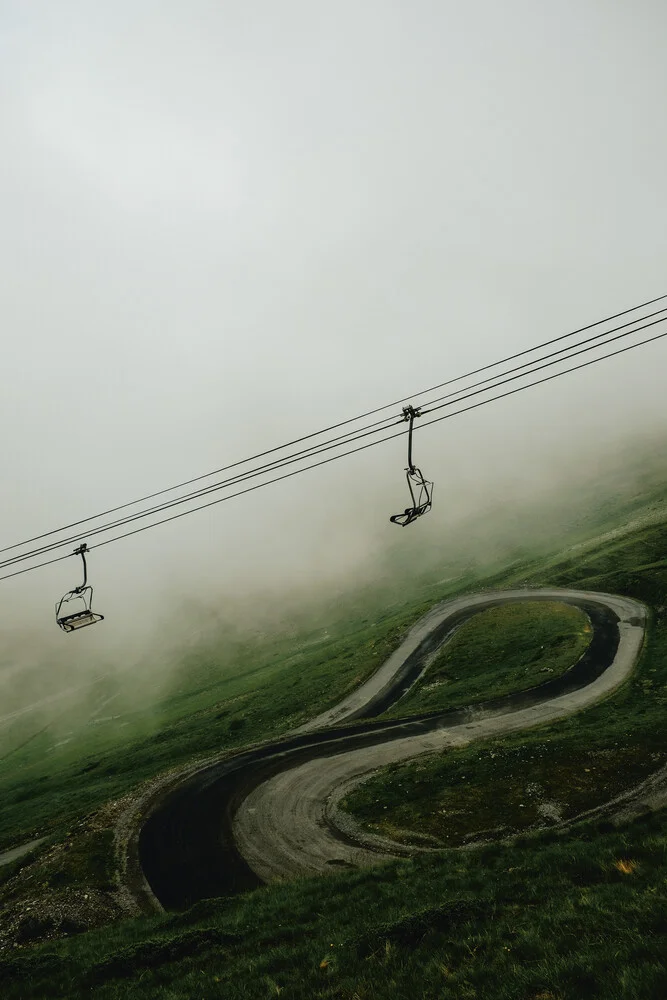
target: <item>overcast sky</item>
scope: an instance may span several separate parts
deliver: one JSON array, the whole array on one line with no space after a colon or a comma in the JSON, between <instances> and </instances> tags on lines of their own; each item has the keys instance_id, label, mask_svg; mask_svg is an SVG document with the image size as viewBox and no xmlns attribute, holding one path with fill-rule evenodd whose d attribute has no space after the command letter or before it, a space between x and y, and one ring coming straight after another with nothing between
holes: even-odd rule
<instances>
[{"instance_id":1,"label":"overcast sky","mask_svg":"<svg viewBox=\"0 0 667 1000\"><path fill-rule=\"evenodd\" d=\"M657 0L623 4L599 0L450 2L446 0L249 0L0 2L0 185L2 545L139 496L429 385L667 291L665 272L667 241L665 104L667 7ZM282 573L306 582L349 568L389 543L410 547L410 531L438 531L444 509L493 495L496 484L567 471L567 459L589 461L592 448L663 421L665 347L662 342L420 434L420 463L438 485L439 515L398 535L386 517L405 505L402 442L186 519L92 554L90 570L114 632L138 604L157 622L152 595L219 593L257 581L276 585ZM52 599L78 581L73 560L1 585L6 608L64 641L49 619Z\"/></svg>"}]
</instances>

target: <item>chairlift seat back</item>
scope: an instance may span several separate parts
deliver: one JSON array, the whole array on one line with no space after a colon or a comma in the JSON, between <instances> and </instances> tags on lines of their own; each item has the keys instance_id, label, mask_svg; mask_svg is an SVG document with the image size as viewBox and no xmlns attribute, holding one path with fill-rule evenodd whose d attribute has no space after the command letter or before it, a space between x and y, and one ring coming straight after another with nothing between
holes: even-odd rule
<instances>
[{"instance_id":1,"label":"chairlift seat back","mask_svg":"<svg viewBox=\"0 0 667 1000\"><path fill-rule=\"evenodd\" d=\"M403 513L390 516L390 522L402 526L407 526L432 509L433 483L425 479L420 469L414 466L407 469L407 481L413 505L405 509Z\"/></svg>"}]
</instances>

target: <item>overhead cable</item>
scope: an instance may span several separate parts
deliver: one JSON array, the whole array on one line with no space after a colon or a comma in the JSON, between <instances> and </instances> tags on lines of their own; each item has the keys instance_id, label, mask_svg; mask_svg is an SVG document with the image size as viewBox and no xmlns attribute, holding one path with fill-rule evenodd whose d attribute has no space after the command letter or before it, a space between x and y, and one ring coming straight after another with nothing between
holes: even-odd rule
<instances>
[{"instance_id":1,"label":"overhead cable","mask_svg":"<svg viewBox=\"0 0 667 1000\"><path fill-rule=\"evenodd\" d=\"M194 500L213 492L238 484L261 475L310 458L385 430L394 423L403 423L403 417L397 419L387 418L356 431L350 431L320 445L313 445L307 448L221 482L212 484L199 490L145 510L131 514L117 520L88 530L87 536L92 537L118 527ZM424 412L424 406L431 407L426 412L457 404L473 397L562 362L581 354L635 333L664 321L667 317L650 322L614 337L609 337L603 342L590 345L579 351L574 351L558 359L539 366L535 363L543 359L535 359L530 370L505 378L495 378L493 384L471 392L464 391L466 395L449 394L457 398L442 397L447 401L436 407L424 403L418 408ZM10 557L0 563L0 569L45 554L79 539L79 534L63 539L59 539L31 551Z\"/></svg>"},{"instance_id":2,"label":"overhead cable","mask_svg":"<svg viewBox=\"0 0 667 1000\"><path fill-rule=\"evenodd\" d=\"M98 548L180 518L291 477L386 442L402 435L406 431L400 431L368 443L265 481L178 513L105 540L90 548ZM595 364L602 360L622 354L641 346L661 339L667 336L667 331L603 355L528 383L454 411L421 423L419 429L459 415L498 400ZM1 581L70 557L71 553L37 565L28 567L0 577ZM422 411L422 415L443 408L436 406L433 410Z\"/></svg>"},{"instance_id":3,"label":"overhead cable","mask_svg":"<svg viewBox=\"0 0 667 1000\"><path fill-rule=\"evenodd\" d=\"M155 506L130 514L111 522L89 529L86 533L87 538L93 537L195 500L212 493L238 485L247 481L355 442L384 431L395 425L404 423L403 416L387 418L355 431L350 431L324 442L320 445L315 445L258 467ZM562 363L581 354L594 350L667 320L665 316L658 319L593 344L589 344L590 338L580 342L589 345L580 350L573 351L557 359L538 365L542 358L535 359L528 370L503 378L508 372L503 372L488 385L475 390L473 386L460 390L466 395L450 394L453 398L441 397L446 401L435 407L436 399L418 407L422 414L433 412L447 406L453 406L537 372ZM30 551L0 561L0 569L9 567L58 549L78 540L81 535L77 534L51 542ZM623 329L626 325L614 329Z\"/></svg>"},{"instance_id":4,"label":"overhead cable","mask_svg":"<svg viewBox=\"0 0 667 1000\"><path fill-rule=\"evenodd\" d=\"M334 456L268 481L254 485L236 493L221 497L187 511L183 511L164 519L101 542L90 548L99 548L103 546L195 512L215 505L310 470L383 443L403 435L407 431L400 431L346 452ZM613 352L539 379L524 386L520 386L486 400L479 401L471 405L420 424L418 429L438 423L532 387L552 380L574 371L585 368L607 358L629 351L648 343L667 337L667 330L665 332L635 344L624 347Z\"/></svg>"},{"instance_id":5,"label":"overhead cable","mask_svg":"<svg viewBox=\"0 0 667 1000\"><path fill-rule=\"evenodd\" d=\"M616 313L584 326L470 371L465 374L447 380L429 388L367 411L357 416L340 421L322 429L299 437L284 444L265 450L247 458L236 461L207 473L192 478L170 487L159 490L134 500L107 509L99 513L69 523L59 528L38 534L0 549L0 554L5 553L51 536L64 532L156 498L275 453L321 436L416 398L490 370L551 345L562 341L666 299L667 293Z\"/></svg>"}]
</instances>

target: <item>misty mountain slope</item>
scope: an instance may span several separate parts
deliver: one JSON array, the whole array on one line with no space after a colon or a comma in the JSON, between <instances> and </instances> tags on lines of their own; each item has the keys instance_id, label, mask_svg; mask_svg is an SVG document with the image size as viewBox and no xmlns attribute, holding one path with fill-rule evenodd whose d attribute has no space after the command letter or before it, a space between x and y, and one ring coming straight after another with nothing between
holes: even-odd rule
<instances>
[{"instance_id":1,"label":"misty mountain slope","mask_svg":"<svg viewBox=\"0 0 667 1000\"><path fill-rule=\"evenodd\" d=\"M586 827L558 838L555 832L515 846L500 846L456 855L456 861L443 866L429 859L392 864L371 874L339 874L328 880L325 893L316 881L263 889L235 902L204 903L185 916L115 924L101 938L93 931L66 944L54 944L4 960L2 975L44 991L62 989L52 970L59 968L73 996L94 983L101 996L145 995L168 986L175 996L186 996L203 969L211 984L224 981L226 995L256 996L270 980L297 997L337 988L378 993L377 976L389 972L395 983L451 981L455 989L483 989L485 996L504 998L500 981L522 988L565 990L588 974L612 997L622 969L646 991L661 983L660 877L667 840L662 811L645 825ZM555 777L570 753L587 776L579 795L598 786L583 768L609 759L619 780L633 783L657 768L667 752L663 738L666 623L661 609L651 619L645 655L633 680L611 700L575 719L535 733L508 738L502 743L517 788L531 776L541 746L545 776L554 743ZM565 555L542 571L539 565L514 567L505 577L505 586L530 575L532 584L576 584L580 577L606 591L630 592L657 609L667 588L667 527L664 523L631 531L619 550L617 537L591 548L581 569ZM471 757L455 765L472 776L480 763ZM580 944L564 946L574 932ZM530 953L538 965L523 968ZM141 981L125 977L144 969ZM194 721L195 730L205 732L205 722ZM441 778L425 776L435 789ZM82 775L84 783L95 775L95 769Z\"/></svg>"},{"instance_id":2,"label":"misty mountain slope","mask_svg":"<svg viewBox=\"0 0 667 1000\"><path fill-rule=\"evenodd\" d=\"M0 6L0 330L0 566L0 998L71 997L257 1000L653 1000L666 997L665 816L658 810L666 748L667 640L667 334L665 128L667 4L384 0L211 2L3 0ZM501 824L514 840L351 872L220 898L179 914L140 914L124 875L149 802L189 770L272 748L354 696L434 605L487 590L528 587L612 592L648 607L649 621L638 667L613 696L571 719L376 775L348 814L398 837L466 843ZM563 677L580 644L543 622L550 652L493 673L485 659L522 641L524 624L496 619L404 703L412 709L466 700L457 671L470 668L472 701L524 687L544 666ZM55 624L54 604L82 579L71 549L86 541L100 624L66 636ZM388 520L409 502L405 465L413 459L434 487L432 510L405 531ZM610 807L637 782L654 782L644 818ZM220 829L211 819L210 859L220 861ZM201 864L200 896L211 890L210 865ZM587 804L601 811L578 823Z\"/></svg>"}]
</instances>

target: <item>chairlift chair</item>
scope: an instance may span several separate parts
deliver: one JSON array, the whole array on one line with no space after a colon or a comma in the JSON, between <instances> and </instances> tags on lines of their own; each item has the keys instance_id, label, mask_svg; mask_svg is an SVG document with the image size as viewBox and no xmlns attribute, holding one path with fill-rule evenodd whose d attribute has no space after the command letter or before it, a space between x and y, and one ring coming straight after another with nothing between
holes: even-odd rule
<instances>
[{"instance_id":1,"label":"chairlift chair","mask_svg":"<svg viewBox=\"0 0 667 1000\"><path fill-rule=\"evenodd\" d=\"M73 551L82 557L84 574L83 583L65 594L57 603L55 609L57 625L65 632L71 632L96 623L104 619L103 615L92 611L93 588L87 582L87 568L85 554L88 550L85 542ZM65 615L61 615L61 610L64 604L76 600L83 601L83 606L76 611Z\"/></svg>"},{"instance_id":2,"label":"chairlift chair","mask_svg":"<svg viewBox=\"0 0 667 1000\"><path fill-rule=\"evenodd\" d=\"M414 419L421 415L419 409L408 406L403 408L404 420L409 420L408 443L408 465L406 469L407 482L412 502L412 506L405 509L403 513L390 516L390 521L401 526L407 526L432 508L433 483L425 478L420 469L413 464L412 457L412 440Z\"/></svg>"}]
</instances>

